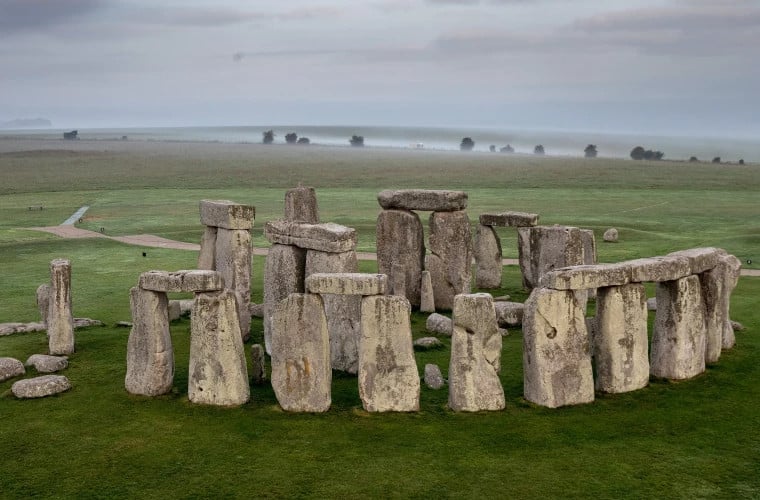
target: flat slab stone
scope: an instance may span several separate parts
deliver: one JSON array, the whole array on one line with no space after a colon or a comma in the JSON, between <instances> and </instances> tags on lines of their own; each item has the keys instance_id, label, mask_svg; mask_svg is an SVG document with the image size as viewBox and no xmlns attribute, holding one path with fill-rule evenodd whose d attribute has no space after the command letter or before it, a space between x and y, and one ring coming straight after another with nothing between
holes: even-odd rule
<instances>
[{"instance_id":1,"label":"flat slab stone","mask_svg":"<svg viewBox=\"0 0 760 500\"><path fill-rule=\"evenodd\" d=\"M57 375L45 375L43 376L21 380L14 383L11 388L12 392L17 398L26 399L46 397L67 391L72 387L68 377Z\"/></svg>"},{"instance_id":2,"label":"flat slab stone","mask_svg":"<svg viewBox=\"0 0 760 500\"><path fill-rule=\"evenodd\" d=\"M447 336L451 336L452 334L453 325L452 320L448 317L438 313L431 313L426 320L426 330L432 333Z\"/></svg>"},{"instance_id":3,"label":"flat slab stone","mask_svg":"<svg viewBox=\"0 0 760 500\"><path fill-rule=\"evenodd\" d=\"M386 293L387 287L387 276L383 274L351 273L314 273L306 278L306 287L311 293L324 294L353 295L360 295L364 296L373 295L382 295Z\"/></svg>"},{"instance_id":4,"label":"flat slab stone","mask_svg":"<svg viewBox=\"0 0 760 500\"><path fill-rule=\"evenodd\" d=\"M227 200L202 200L200 203L200 220L202 224L206 226L219 227L226 229L233 229L250 230L253 226L253 222L255 215L255 207L248 205L241 204Z\"/></svg>"},{"instance_id":5,"label":"flat slab stone","mask_svg":"<svg viewBox=\"0 0 760 500\"><path fill-rule=\"evenodd\" d=\"M536 226L534 227L518 229L518 243L520 247L520 265L523 276L524 285L528 288L533 288L539 286L540 280L545 273L561 268L583 264L583 243L580 228L568 226ZM527 235L528 242L523 241Z\"/></svg>"},{"instance_id":6,"label":"flat slab stone","mask_svg":"<svg viewBox=\"0 0 760 500\"><path fill-rule=\"evenodd\" d=\"M455 295L469 293L471 288L471 268L473 257L472 241L470 221L465 210L455 212L433 212L429 219L429 245L430 253L426 257L426 268L430 273L433 288L435 305L438 310L452 310Z\"/></svg>"},{"instance_id":7,"label":"flat slab stone","mask_svg":"<svg viewBox=\"0 0 760 500\"><path fill-rule=\"evenodd\" d=\"M182 270L174 272L152 270L142 273L139 279L139 287L145 290L161 292L205 292L222 290L225 286L224 280L220 272L208 270Z\"/></svg>"},{"instance_id":8,"label":"flat slab stone","mask_svg":"<svg viewBox=\"0 0 760 500\"><path fill-rule=\"evenodd\" d=\"M724 250L712 247L702 247L683 250L671 253L666 256L671 257L686 257L689 262L691 274L699 274L714 268L717 266L721 255L725 254Z\"/></svg>"},{"instance_id":9,"label":"flat slab stone","mask_svg":"<svg viewBox=\"0 0 760 500\"><path fill-rule=\"evenodd\" d=\"M464 210L467 206L468 196L464 191L433 190L408 189L410 190L387 190L381 191L378 195L378 201L382 208L387 209L398 209L445 212Z\"/></svg>"},{"instance_id":10,"label":"flat slab stone","mask_svg":"<svg viewBox=\"0 0 760 500\"><path fill-rule=\"evenodd\" d=\"M436 337L424 337L414 340L413 345L415 348L419 348L421 350L435 349L443 346L443 343Z\"/></svg>"},{"instance_id":11,"label":"flat slab stone","mask_svg":"<svg viewBox=\"0 0 760 500\"><path fill-rule=\"evenodd\" d=\"M279 302L285 299L292 293L304 293L306 250L290 245L273 244L270 248L265 261L264 290L264 344L267 353L271 355L272 338L272 317L275 308Z\"/></svg>"},{"instance_id":12,"label":"flat slab stone","mask_svg":"<svg viewBox=\"0 0 760 500\"><path fill-rule=\"evenodd\" d=\"M622 264L595 264L593 265L581 265L562 268L547 272L540 278L540 286L558 290L580 290L595 289L600 287L621 286L629 283L630 277L629 267Z\"/></svg>"},{"instance_id":13,"label":"flat slab stone","mask_svg":"<svg viewBox=\"0 0 760 500\"><path fill-rule=\"evenodd\" d=\"M495 301L494 306L496 313L497 321L500 327L515 326L521 325L523 320L524 307L523 303L504 301Z\"/></svg>"},{"instance_id":14,"label":"flat slab stone","mask_svg":"<svg viewBox=\"0 0 760 500\"><path fill-rule=\"evenodd\" d=\"M479 220L481 225L499 227L526 227L535 226L538 224L539 214L510 211L505 211L507 212L491 213L485 213L480 215Z\"/></svg>"},{"instance_id":15,"label":"flat slab stone","mask_svg":"<svg viewBox=\"0 0 760 500\"><path fill-rule=\"evenodd\" d=\"M294 245L301 248L333 253L347 252L356 248L357 238L355 229L333 223L312 224L283 220L276 220L265 223L264 235L269 242L284 245Z\"/></svg>"},{"instance_id":16,"label":"flat slab stone","mask_svg":"<svg viewBox=\"0 0 760 500\"><path fill-rule=\"evenodd\" d=\"M0 382L7 380L11 378L25 374L24 364L20 361L14 358L6 357L0 357Z\"/></svg>"},{"instance_id":17,"label":"flat slab stone","mask_svg":"<svg viewBox=\"0 0 760 500\"><path fill-rule=\"evenodd\" d=\"M28 333L46 330L46 324L41 322L23 323L13 322L11 323L0 323L0 336L5 336L17 333Z\"/></svg>"},{"instance_id":18,"label":"flat slab stone","mask_svg":"<svg viewBox=\"0 0 760 500\"><path fill-rule=\"evenodd\" d=\"M56 259L50 262L50 294L49 309L47 319L47 328L49 348L49 353L53 355L61 355L72 354L75 350L75 344L71 288L71 265L69 260L63 259Z\"/></svg>"},{"instance_id":19,"label":"flat slab stone","mask_svg":"<svg viewBox=\"0 0 760 500\"><path fill-rule=\"evenodd\" d=\"M661 257L657 257L645 258L626 261L621 263L630 268L630 283L643 282L657 282L672 281L691 275L691 268L688 257L680 256L673 256Z\"/></svg>"},{"instance_id":20,"label":"flat slab stone","mask_svg":"<svg viewBox=\"0 0 760 500\"><path fill-rule=\"evenodd\" d=\"M479 224L476 229L475 245L473 250L476 264L476 287L482 289L493 289L501 287L502 275L502 250L500 240L493 227L481 224Z\"/></svg>"},{"instance_id":21,"label":"flat slab stone","mask_svg":"<svg viewBox=\"0 0 760 500\"><path fill-rule=\"evenodd\" d=\"M41 354L34 354L27 359L25 366L30 367L34 367L37 372L44 373L53 373L67 368L68 364L68 358L64 356L52 356Z\"/></svg>"}]
</instances>

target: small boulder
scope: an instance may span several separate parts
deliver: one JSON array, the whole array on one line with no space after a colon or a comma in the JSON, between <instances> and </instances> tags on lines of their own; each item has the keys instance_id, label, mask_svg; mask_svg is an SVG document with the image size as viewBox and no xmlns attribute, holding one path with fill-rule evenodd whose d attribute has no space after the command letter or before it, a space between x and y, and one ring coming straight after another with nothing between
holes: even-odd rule
<instances>
[{"instance_id":1,"label":"small boulder","mask_svg":"<svg viewBox=\"0 0 760 500\"><path fill-rule=\"evenodd\" d=\"M657 304L656 297L651 297L653 298L648 298L646 304L648 312L649 311L656 311L657 309Z\"/></svg>"},{"instance_id":2,"label":"small boulder","mask_svg":"<svg viewBox=\"0 0 760 500\"><path fill-rule=\"evenodd\" d=\"M7 357L0 357L0 382L7 380L11 378L25 374L25 369L23 364L18 359Z\"/></svg>"},{"instance_id":3,"label":"small boulder","mask_svg":"<svg viewBox=\"0 0 760 500\"><path fill-rule=\"evenodd\" d=\"M730 320L730 322L731 326L734 331L742 331L746 329L744 325L739 322L732 320Z\"/></svg>"},{"instance_id":4,"label":"small boulder","mask_svg":"<svg viewBox=\"0 0 760 500\"><path fill-rule=\"evenodd\" d=\"M433 333L450 337L452 334L453 324L451 319L443 315L437 313L433 313L426 319L426 327L427 331Z\"/></svg>"},{"instance_id":5,"label":"small boulder","mask_svg":"<svg viewBox=\"0 0 760 500\"><path fill-rule=\"evenodd\" d=\"M44 373L53 373L67 368L68 364L68 358L64 356L53 356L41 354L34 354L27 359L25 366L35 368L37 372Z\"/></svg>"},{"instance_id":6,"label":"small boulder","mask_svg":"<svg viewBox=\"0 0 760 500\"><path fill-rule=\"evenodd\" d=\"M603 236L603 240L606 242L617 242L618 240L618 230L615 228L609 228L604 232Z\"/></svg>"},{"instance_id":7,"label":"small boulder","mask_svg":"<svg viewBox=\"0 0 760 500\"><path fill-rule=\"evenodd\" d=\"M46 375L42 376L18 381L13 384L11 390L16 397L22 399L39 398L54 395L71 389L71 383L67 377L58 375Z\"/></svg>"},{"instance_id":8,"label":"small boulder","mask_svg":"<svg viewBox=\"0 0 760 500\"><path fill-rule=\"evenodd\" d=\"M416 350L425 350L436 349L444 346L439 339L435 337L423 337L414 341L413 345Z\"/></svg>"},{"instance_id":9,"label":"small boulder","mask_svg":"<svg viewBox=\"0 0 760 500\"><path fill-rule=\"evenodd\" d=\"M435 390L439 389L445 386L445 381L443 377L439 367L435 364L426 364L424 371L424 381L427 386L428 387Z\"/></svg>"}]
</instances>

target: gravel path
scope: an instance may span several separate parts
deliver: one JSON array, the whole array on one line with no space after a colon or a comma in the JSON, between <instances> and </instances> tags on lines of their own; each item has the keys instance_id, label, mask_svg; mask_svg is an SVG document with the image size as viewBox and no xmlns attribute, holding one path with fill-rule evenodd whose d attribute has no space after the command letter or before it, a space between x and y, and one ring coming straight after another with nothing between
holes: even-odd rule
<instances>
[{"instance_id":1,"label":"gravel path","mask_svg":"<svg viewBox=\"0 0 760 500\"><path fill-rule=\"evenodd\" d=\"M82 206L64 222L60 225L74 225L86 212L89 208L89 206Z\"/></svg>"}]
</instances>

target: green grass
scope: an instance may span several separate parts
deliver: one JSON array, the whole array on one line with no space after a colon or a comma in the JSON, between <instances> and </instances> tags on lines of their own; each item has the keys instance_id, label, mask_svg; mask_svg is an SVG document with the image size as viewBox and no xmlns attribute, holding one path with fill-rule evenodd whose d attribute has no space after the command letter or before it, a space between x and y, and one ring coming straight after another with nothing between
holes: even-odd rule
<instances>
[{"instance_id":1,"label":"green grass","mask_svg":"<svg viewBox=\"0 0 760 500\"><path fill-rule=\"evenodd\" d=\"M485 210L535 210L546 223L570 223L600 230L613 225L621 230L620 244L598 244L602 259L615 261L699 245L714 245L751 256L758 248L757 200L758 172L699 166L664 163L660 165L610 161L505 159L501 156L318 149L308 158L287 148L252 147L250 155L227 153L214 148L174 155L105 153L54 154L0 155L0 257L1 261L0 322L36 320L35 288L48 279L48 261L62 256L72 259L74 314L102 319L108 326L77 331L77 350L66 373L75 388L53 398L19 401L9 393L13 380L0 383L0 497L296 497L594 497L757 498L760 494L760 335L760 314L756 307L760 278L742 278L732 299L732 316L748 327L737 335L737 346L696 379L678 383L657 381L639 392L598 398L593 404L552 410L532 406L522 399L521 334L516 328L504 340L501 377L508 405L505 412L458 414L446 410L447 391L423 388L419 414L369 414L362 410L355 378L335 373L331 411L320 415L286 414L279 408L270 385L253 387L251 403L234 409L195 406L187 401L188 319L171 324L177 367L173 394L153 399L129 396L123 387L128 330L111 325L129 318L128 291L143 270L192 268L197 256L192 252L140 248L103 239L67 240L19 228L57 224L84 203L93 205L85 227L104 227L113 234L152 233L197 242L200 235L196 202L202 198L227 198L257 205L257 226L282 212L283 189L300 181L317 186L322 218L359 227L361 240L372 249L377 191L389 187L458 188L470 193L470 218ZM47 350L44 332L0 337L0 355L22 359ZM438 363L446 377L451 342L442 338L445 348L415 353L420 373L428 362ZM505 266L503 288L492 293L525 300L517 269ZM253 300L262 301L263 258L254 258ZM425 336L424 315L412 314L414 338ZM502 229L506 253L516 255L514 235ZM261 320L253 319L251 343L262 341ZM361 262L362 271L375 272L375 262ZM33 204L45 204L45 211L28 211Z\"/></svg>"}]
</instances>

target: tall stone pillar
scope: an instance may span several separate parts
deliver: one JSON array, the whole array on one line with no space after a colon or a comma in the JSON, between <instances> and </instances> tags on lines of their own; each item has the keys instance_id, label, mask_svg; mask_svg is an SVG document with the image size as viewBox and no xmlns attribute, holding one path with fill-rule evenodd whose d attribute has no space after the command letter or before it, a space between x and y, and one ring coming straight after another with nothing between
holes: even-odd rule
<instances>
[{"instance_id":1,"label":"tall stone pillar","mask_svg":"<svg viewBox=\"0 0 760 500\"><path fill-rule=\"evenodd\" d=\"M465 210L449 212L433 212L430 217L430 232L429 241L431 253L426 257L426 267L430 272L434 293L434 298L436 309L452 309L455 294L468 294L471 288L472 240L469 219Z\"/></svg>"},{"instance_id":2,"label":"tall stone pillar","mask_svg":"<svg viewBox=\"0 0 760 500\"><path fill-rule=\"evenodd\" d=\"M403 273L403 281L405 285L406 297L414 307L420 306L420 290L421 276L424 266L425 252L423 227L418 215L412 211L399 209L382 210L378 216L376 230L378 269L379 273L388 275L391 284L401 280L395 275L400 269ZM398 294L395 290L391 290L393 294Z\"/></svg>"},{"instance_id":3,"label":"tall stone pillar","mask_svg":"<svg viewBox=\"0 0 760 500\"><path fill-rule=\"evenodd\" d=\"M55 259L50 264L50 272L51 276L49 310L47 321L47 330L49 339L49 355L66 355L74 353L75 347L71 292L71 266L70 261L63 259Z\"/></svg>"}]
</instances>

